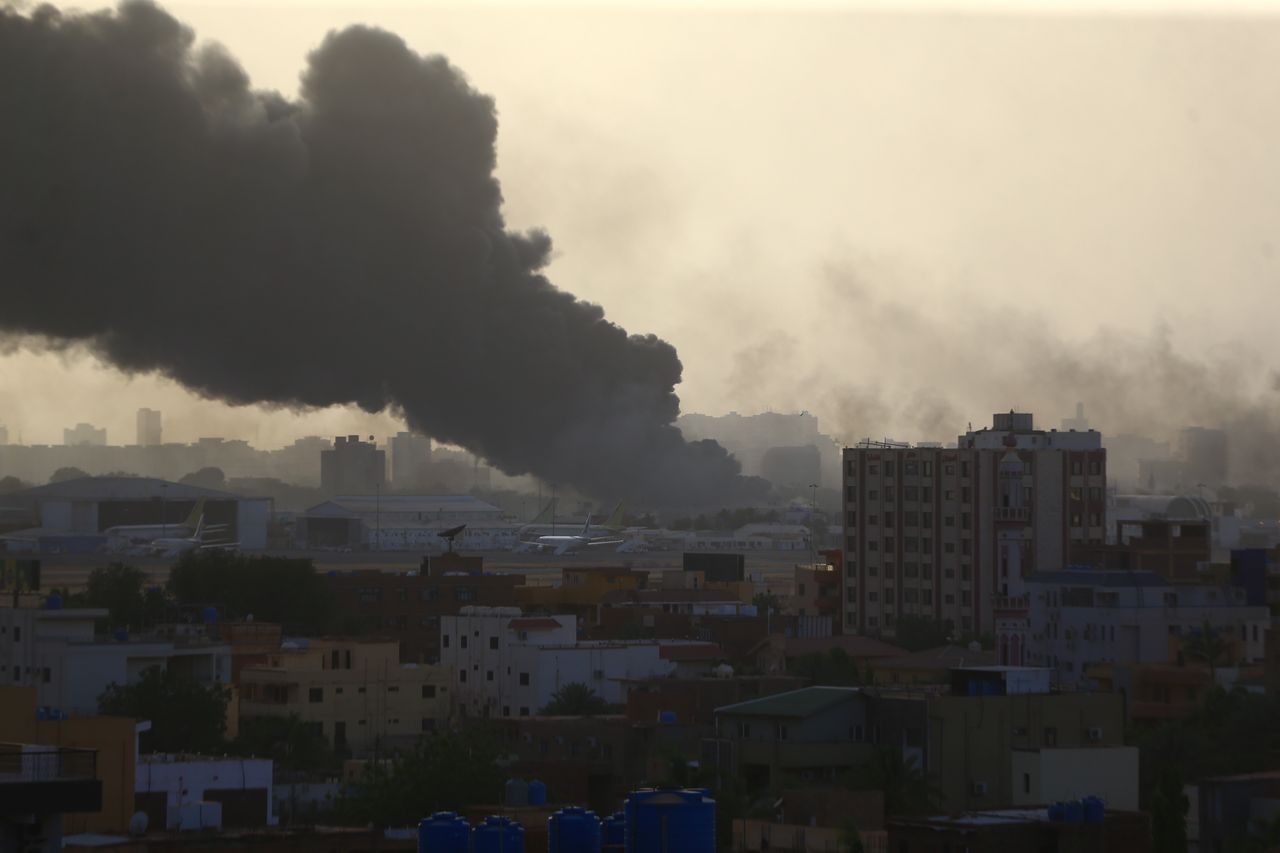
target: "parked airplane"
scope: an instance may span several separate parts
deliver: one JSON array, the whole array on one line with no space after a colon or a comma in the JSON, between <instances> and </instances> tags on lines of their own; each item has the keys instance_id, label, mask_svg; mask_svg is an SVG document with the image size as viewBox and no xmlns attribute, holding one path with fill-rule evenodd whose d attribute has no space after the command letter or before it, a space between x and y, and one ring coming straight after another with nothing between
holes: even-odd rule
<instances>
[{"instance_id":1,"label":"parked airplane","mask_svg":"<svg viewBox=\"0 0 1280 853\"><path fill-rule=\"evenodd\" d=\"M203 519L205 499L200 497L185 520L177 524L146 524L113 526L103 531L105 535L125 541L130 544L145 544L163 537L181 537L194 531Z\"/></svg>"},{"instance_id":2,"label":"parked airplane","mask_svg":"<svg viewBox=\"0 0 1280 853\"><path fill-rule=\"evenodd\" d=\"M627 539L614 536L591 536L591 518L589 514L580 533L567 535L542 535L530 540L524 540L516 547L520 550L549 551L557 555L563 555L584 548L622 545ZM621 527L623 514L623 503L619 502L603 527L612 533Z\"/></svg>"},{"instance_id":3,"label":"parked airplane","mask_svg":"<svg viewBox=\"0 0 1280 853\"><path fill-rule=\"evenodd\" d=\"M226 526L206 527L202 515L197 521L195 531L191 537L163 537L152 540L147 546L153 555L174 556L194 550L233 550L239 546L239 542L213 541L205 541L205 534L217 530L225 530Z\"/></svg>"}]
</instances>

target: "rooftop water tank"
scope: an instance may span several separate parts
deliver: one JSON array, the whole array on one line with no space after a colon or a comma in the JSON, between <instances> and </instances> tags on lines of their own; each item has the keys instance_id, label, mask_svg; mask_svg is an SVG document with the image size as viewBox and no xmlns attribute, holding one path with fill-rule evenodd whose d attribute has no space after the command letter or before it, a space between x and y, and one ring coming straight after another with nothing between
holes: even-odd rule
<instances>
[{"instance_id":1,"label":"rooftop water tank","mask_svg":"<svg viewBox=\"0 0 1280 853\"><path fill-rule=\"evenodd\" d=\"M420 820L418 828L418 853L468 853L470 842L470 827L466 819L452 812L437 812L430 817Z\"/></svg>"},{"instance_id":2,"label":"rooftop water tank","mask_svg":"<svg viewBox=\"0 0 1280 853\"><path fill-rule=\"evenodd\" d=\"M560 809L548 818L548 853L601 853L601 822L594 812L575 806Z\"/></svg>"},{"instance_id":3,"label":"rooftop water tank","mask_svg":"<svg viewBox=\"0 0 1280 853\"><path fill-rule=\"evenodd\" d=\"M215 624L217 621L217 609L211 606L203 608L202 615L204 624L209 625Z\"/></svg>"},{"instance_id":4,"label":"rooftop water tank","mask_svg":"<svg viewBox=\"0 0 1280 853\"><path fill-rule=\"evenodd\" d=\"M516 778L512 778L507 780L504 786L504 803L509 807L524 807L528 805L528 794L529 784L522 779Z\"/></svg>"},{"instance_id":5,"label":"rooftop water tank","mask_svg":"<svg viewBox=\"0 0 1280 853\"><path fill-rule=\"evenodd\" d=\"M1105 819L1105 805L1102 799L1095 796L1090 796L1083 799L1082 803L1083 809L1083 819L1086 824L1103 823Z\"/></svg>"},{"instance_id":6,"label":"rooftop water tank","mask_svg":"<svg viewBox=\"0 0 1280 853\"><path fill-rule=\"evenodd\" d=\"M677 722L677 712L669 710L659 711L659 722L663 724L673 724Z\"/></svg>"},{"instance_id":7,"label":"rooftop water tank","mask_svg":"<svg viewBox=\"0 0 1280 853\"><path fill-rule=\"evenodd\" d=\"M115 640L121 642L127 642L129 639L129 632L125 629L117 629L113 635Z\"/></svg>"},{"instance_id":8,"label":"rooftop water tank","mask_svg":"<svg viewBox=\"0 0 1280 853\"><path fill-rule=\"evenodd\" d=\"M1054 802L1049 805L1047 811L1049 820L1053 822L1061 822L1065 820L1065 814L1066 808L1064 803L1060 802Z\"/></svg>"},{"instance_id":9,"label":"rooftop water tank","mask_svg":"<svg viewBox=\"0 0 1280 853\"><path fill-rule=\"evenodd\" d=\"M473 833L472 853L524 853L524 830L521 824L505 816L489 816L483 823L476 826Z\"/></svg>"},{"instance_id":10,"label":"rooftop water tank","mask_svg":"<svg viewBox=\"0 0 1280 853\"><path fill-rule=\"evenodd\" d=\"M625 845L625 813L618 811L606 818L603 824L603 850L607 853L622 853Z\"/></svg>"},{"instance_id":11,"label":"rooftop water tank","mask_svg":"<svg viewBox=\"0 0 1280 853\"><path fill-rule=\"evenodd\" d=\"M546 784L538 780L529 781L528 788L528 806L541 806L546 804L548 795Z\"/></svg>"},{"instance_id":12,"label":"rooftop water tank","mask_svg":"<svg viewBox=\"0 0 1280 853\"><path fill-rule=\"evenodd\" d=\"M45 604L47 610L60 610L63 606L62 596L56 593L52 593L47 596Z\"/></svg>"},{"instance_id":13,"label":"rooftop water tank","mask_svg":"<svg viewBox=\"0 0 1280 853\"><path fill-rule=\"evenodd\" d=\"M715 853L715 803L704 789L641 789L631 793L625 804L625 853Z\"/></svg>"},{"instance_id":14,"label":"rooftop water tank","mask_svg":"<svg viewBox=\"0 0 1280 853\"><path fill-rule=\"evenodd\" d=\"M1084 812L1082 803L1078 800L1072 800L1065 803L1065 816L1064 818L1067 823L1082 823L1084 820Z\"/></svg>"}]
</instances>

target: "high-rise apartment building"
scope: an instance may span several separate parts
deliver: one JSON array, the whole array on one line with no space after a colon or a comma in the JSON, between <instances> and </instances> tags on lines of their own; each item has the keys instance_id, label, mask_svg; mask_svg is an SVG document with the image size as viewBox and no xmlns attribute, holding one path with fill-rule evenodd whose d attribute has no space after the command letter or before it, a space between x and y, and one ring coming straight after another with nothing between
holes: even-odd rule
<instances>
[{"instance_id":1,"label":"high-rise apartment building","mask_svg":"<svg viewBox=\"0 0 1280 853\"><path fill-rule=\"evenodd\" d=\"M105 446L107 442L107 432L105 428L97 428L87 423L78 423L75 427L63 429L65 446Z\"/></svg>"},{"instance_id":2,"label":"high-rise apartment building","mask_svg":"<svg viewBox=\"0 0 1280 853\"><path fill-rule=\"evenodd\" d=\"M335 437L333 448L321 451L321 487L325 492L336 495L359 495L372 494L384 485L386 468L385 451L378 449L370 436L370 442L363 442L358 435Z\"/></svg>"},{"instance_id":3,"label":"high-rise apartment building","mask_svg":"<svg viewBox=\"0 0 1280 853\"><path fill-rule=\"evenodd\" d=\"M431 460L431 441L429 437L409 432L398 432L390 441L391 457L391 474L392 484L395 489L403 491L424 488L428 483Z\"/></svg>"},{"instance_id":4,"label":"high-rise apartment building","mask_svg":"<svg viewBox=\"0 0 1280 853\"><path fill-rule=\"evenodd\" d=\"M140 408L137 413L137 445L145 447L162 445L161 411L148 408Z\"/></svg>"},{"instance_id":5,"label":"high-rise apartment building","mask_svg":"<svg viewBox=\"0 0 1280 853\"><path fill-rule=\"evenodd\" d=\"M1022 578L1036 570L1057 570L1070 563L1073 546L1104 542L1106 458L1099 433L1034 429L1031 413L995 414L992 427L961 434L955 447L866 442L843 451L845 548L843 620L845 632L893 635L897 618L906 615L953 622L957 633L986 632L994 629L996 602L1023 594Z\"/></svg>"}]
</instances>

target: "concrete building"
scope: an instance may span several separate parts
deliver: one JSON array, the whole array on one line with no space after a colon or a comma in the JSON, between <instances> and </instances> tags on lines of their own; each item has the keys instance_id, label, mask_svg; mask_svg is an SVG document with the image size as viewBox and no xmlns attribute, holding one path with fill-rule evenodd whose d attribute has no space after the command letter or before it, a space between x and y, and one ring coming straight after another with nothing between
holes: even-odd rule
<instances>
[{"instance_id":1,"label":"concrete building","mask_svg":"<svg viewBox=\"0 0 1280 853\"><path fill-rule=\"evenodd\" d=\"M952 622L959 632L993 631L996 596L1021 593L1023 577L1039 569L1055 569L1071 562L1075 547L1104 542L1106 456L1098 432L1065 432L1036 430L1030 413L995 414L992 427L964 433L953 448L868 442L844 450L843 497L845 539L844 630L893 636L895 620L904 614Z\"/></svg>"},{"instance_id":2,"label":"concrete building","mask_svg":"<svg viewBox=\"0 0 1280 853\"><path fill-rule=\"evenodd\" d=\"M161 411L148 408L142 408L137 411L137 445L141 447L153 447L163 444L162 437Z\"/></svg>"},{"instance_id":3,"label":"concrete building","mask_svg":"<svg viewBox=\"0 0 1280 853\"><path fill-rule=\"evenodd\" d=\"M105 446L107 442L106 428L97 428L87 423L78 423L75 427L63 429L63 445L68 446Z\"/></svg>"},{"instance_id":4,"label":"concrete building","mask_svg":"<svg viewBox=\"0 0 1280 853\"><path fill-rule=\"evenodd\" d=\"M442 552L449 546L438 534L462 524L467 526L453 544L456 550L498 550L513 547L519 539L519 524L504 520L500 508L472 496L390 495L342 495L310 508L298 521L296 533L300 546L313 548L338 547L392 551Z\"/></svg>"},{"instance_id":5,"label":"concrete building","mask_svg":"<svg viewBox=\"0 0 1280 853\"><path fill-rule=\"evenodd\" d=\"M28 853L58 853L63 847L63 814L95 812L102 807L103 784L98 777L95 750L67 748L49 744L19 743L0 743L0 850Z\"/></svg>"},{"instance_id":6,"label":"concrete building","mask_svg":"<svg viewBox=\"0 0 1280 853\"><path fill-rule=\"evenodd\" d=\"M1236 587L1171 583L1153 572L1066 570L1036 573L1026 579L1024 603L1030 627L1028 632L1002 634L998 639L1001 648L1008 648L1008 662L1051 667L1060 683L1074 685L1087 682L1086 669L1090 664L1174 663L1178 659L1179 639L1201 630L1206 622L1235 648L1218 663L1263 661L1267 631L1272 621L1268 606L1248 606L1244 590Z\"/></svg>"},{"instance_id":7,"label":"concrete building","mask_svg":"<svg viewBox=\"0 0 1280 853\"><path fill-rule=\"evenodd\" d=\"M458 614L463 607L512 605L524 576L487 574L469 570L469 564L455 554L445 554L425 559L423 568L417 572L399 573L368 569L328 573L323 580L334 592L339 607L346 615L364 621L382 634L398 641L401 663L437 663L440 659L441 617Z\"/></svg>"},{"instance_id":8,"label":"concrete building","mask_svg":"<svg viewBox=\"0 0 1280 853\"><path fill-rule=\"evenodd\" d=\"M1198 811L1198 849L1207 853L1244 849L1249 849L1250 832L1259 826L1273 823L1280 814L1280 772L1271 771L1200 779L1195 787L1196 807Z\"/></svg>"},{"instance_id":9,"label":"concrete building","mask_svg":"<svg viewBox=\"0 0 1280 853\"><path fill-rule=\"evenodd\" d=\"M136 683L148 668L171 669L199 684L225 684L230 678L230 648L224 644L152 639L129 639L126 634L115 640L100 640L94 636L94 622L107 616L106 609L64 609L0 608L0 682L9 685L35 687L39 705L75 715L96 714L99 696L112 684L126 685Z\"/></svg>"},{"instance_id":10,"label":"concrete building","mask_svg":"<svg viewBox=\"0 0 1280 853\"><path fill-rule=\"evenodd\" d=\"M1203 487L1212 491L1228 483L1229 468L1228 437L1224 430L1199 427L1188 427L1179 432L1178 457L1182 465L1184 489L1191 490Z\"/></svg>"},{"instance_id":11,"label":"concrete building","mask_svg":"<svg viewBox=\"0 0 1280 853\"><path fill-rule=\"evenodd\" d=\"M326 738L334 749L350 751L355 756L367 756L380 748L410 745L420 737L446 725L453 696L447 672L439 667L400 663L398 645L395 641L325 639L289 641L263 664L245 667L240 673L240 717L297 715Z\"/></svg>"},{"instance_id":12,"label":"concrete building","mask_svg":"<svg viewBox=\"0 0 1280 853\"><path fill-rule=\"evenodd\" d=\"M265 827L277 824L272 809L273 763L270 759L214 757L152 753L139 756L135 771L135 799L137 810L148 814L150 828L174 831Z\"/></svg>"},{"instance_id":13,"label":"concrete building","mask_svg":"<svg viewBox=\"0 0 1280 853\"><path fill-rule=\"evenodd\" d=\"M385 451L378 449L371 436L368 442L361 441L358 435L335 437L332 448L321 452L321 489L329 494L371 495L385 486L386 472Z\"/></svg>"},{"instance_id":14,"label":"concrete building","mask_svg":"<svg viewBox=\"0 0 1280 853\"><path fill-rule=\"evenodd\" d=\"M621 706L626 700L626 684L635 680L696 671L704 667L683 665L690 656L713 664L719 651L713 644L686 640L650 641L578 641L576 618L570 615L525 616L516 608L473 608L441 618L441 662L453 675L457 690L455 710L472 717L524 717L537 715L563 686L572 683L585 684L607 703Z\"/></svg>"},{"instance_id":15,"label":"concrete building","mask_svg":"<svg viewBox=\"0 0 1280 853\"><path fill-rule=\"evenodd\" d=\"M398 491L413 491L425 489L429 486L432 447L430 437L403 431L398 433L390 440L391 460L391 486Z\"/></svg>"}]
</instances>

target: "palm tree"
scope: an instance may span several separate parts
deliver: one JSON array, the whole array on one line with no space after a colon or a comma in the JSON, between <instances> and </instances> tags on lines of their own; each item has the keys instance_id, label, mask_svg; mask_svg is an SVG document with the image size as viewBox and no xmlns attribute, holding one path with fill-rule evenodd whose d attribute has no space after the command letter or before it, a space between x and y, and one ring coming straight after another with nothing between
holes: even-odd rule
<instances>
[{"instance_id":1,"label":"palm tree","mask_svg":"<svg viewBox=\"0 0 1280 853\"><path fill-rule=\"evenodd\" d=\"M587 685L579 682L572 682L566 684L553 694L551 702L541 710L541 714L549 716L590 716L606 714L610 709L610 705Z\"/></svg>"},{"instance_id":2,"label":"palm tree","mask_svg":"<svg viewBox=\"0 0 1280 853\"><path fill-rule=\"evenodd\" d=\"M1183 644L1184 653L1190 659L1207 663L1211 677L1211 688L1216 682L1216 666L1218 662L1228 652L1228 643L1219 632L1212 628L1206 619L1203 625L1202 629L1185 640Z\"/></svg>"}]
</instances>

